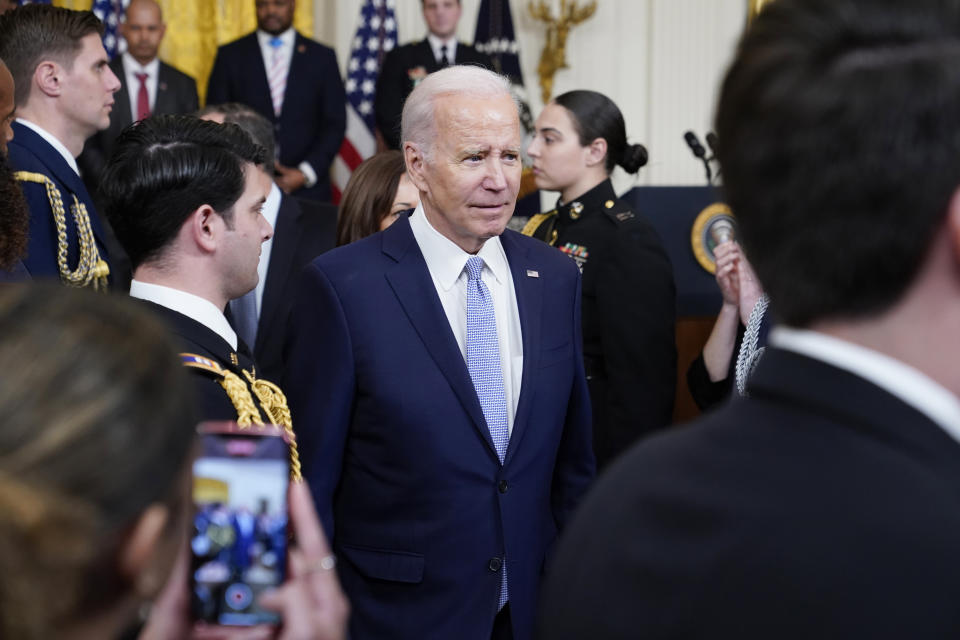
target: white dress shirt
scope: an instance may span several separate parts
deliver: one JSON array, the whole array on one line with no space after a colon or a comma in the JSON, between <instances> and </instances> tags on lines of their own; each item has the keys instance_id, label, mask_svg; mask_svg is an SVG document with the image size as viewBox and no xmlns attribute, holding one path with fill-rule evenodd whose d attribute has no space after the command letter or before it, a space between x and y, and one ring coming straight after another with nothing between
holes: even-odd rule
<instances>
[{"instance_id":1,"label":"white dress shirt","mask_svg":"<svg viewBox=\"0 0 960 640\"><path fill-rule=\"evenodd\" d=\"M258 267L259 280L255 290L256 300L256 309L258 324L261 315L262 303L272 247L273 237L261 244L261 252ZM271 189L263 206L262 213L269 224L275 230L281 199L281 191L276 184L272 182Z\"/></svg>"},{"instance_id":2,"label":"white dress shirt","mask_svg":"<svg viewBox=\"0 0 960 640\"><path fill-rule=\"evenodd\" d=\"M271 68L273 61L274 49L269 42L275 37L281 39L280 54L286 56L287 82L289 82L289 71L292 64L296 35L296 30L292 27L276 36L258 29L256 33L263 60L265 73ZM308 162L304 161L299 164L297 168L303 173L306 179L303 187L308 188L314 186L317 181L317 175L314 169ZM285 94L289 91L289 84L286 85Z\"/></svg>"},{"instance_id":3,"label":"white dress shirt","mask_svg":"<svg viewBox=\"0 0 960 640\"><path fill-rule=\"evenodd\" d=\"M909 365L882 353L838 338L814 331L778 326L771 330L769 341L771 345L819 360L865 379L890 393L928 417L956 440L960 442L960 399L944 387L920 371Z\"/></svg>"},{"instance_id":4,"label":"white dress shirt","mask_svg":"<svg viewBox=\"0 0 960 640\"><path fill-rule=\"evenodd\" d=\"M131 283L130 292L130 297L149 301L185 315L202 324L220 336L230 345L233 350L237 349L238 342L237 335L230 325L222 311L211 302L198 296L176 289L161 285L147 283L133 279Z\"/></svg>"},{"instance_id":5,"label":"white dress shirt","mask_svg":"<svg viewBox=\"0 0 960 640\"><path fill-rule=\"evenodd\" d=\"M440 63L442 56L441 47L446 46L446 56L448 61L451 65L455 64L457 45L457 40L455 36L445 40L441 39L434 34L430 33L427 38L433 52L435 60Z\"/></svg>"},{"instance_id":6,"label":"white dress shirt","mask_svg":"<svg viewBox=\"0 0 960 640\"><path fill-rule=\"evenodd\" d=\"M155 58L145 66L140 65L134 57L127 52L123 52L122 59L126 84L130 103L132 120L136 122L138 113L138 99L140 82L136 74L144 72L148 76L146 81L150 114L154 112L158 89L159 59Z\"/></svg>"},{"instance_id":7,"label":"white dress shirt","mask_svg":"<svg viewBox=\"0 0 960 640\"><path fill-rule=\"evenodd\" d=\"M522 335L514 284L508 261L499 238L495 237L486 241L477 255L483 259L484 267L481 278L489 290L493 301L508 417L508 430L512 432L521 385L523 364ZM422 204L419 204L410 219L411 228L424 259L452 331L465 361L467 332L467 284L466 261L472 256L436 230L426 218Z\"/></svg>"},{"instance_id":8,"label":"white dress shirt","mask_svg":"<svg viewBox=\"0 0 960 640\"><path fill-rule=\"evenodd\" d=\"M63 143L50 133L38 125L30 121L17 117L16 122L32 130L40 136L54 148L64 159L71 168L79 175L79 169L75 158Z\"/></svg>"}]
</instances>

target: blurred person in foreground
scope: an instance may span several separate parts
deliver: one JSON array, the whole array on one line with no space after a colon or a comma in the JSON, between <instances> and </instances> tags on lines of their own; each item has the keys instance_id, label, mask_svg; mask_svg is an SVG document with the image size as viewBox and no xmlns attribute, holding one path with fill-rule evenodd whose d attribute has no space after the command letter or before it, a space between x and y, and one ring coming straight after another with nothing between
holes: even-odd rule
<instances>
[{"instance_id":1,"label":"blurred person in foreground","mask_svg":"<svg viewBox=\"0 0 960 640\"><path fill-rule=\"evenodd\" d=\"M543 565L554 542L594 475L589 404L581 352L579 272L571 261L544 244L505 228L514 210L521 171L520 119L506 78L477 67L455 66L431 74L413 90L404 107L402 136L407 169L421 196L417 209L382 232L323 254L304 269L292 321L286 384L301 428L304 473L316 495L320 515L338 553L341 579L352 604L351 635L355 638L454 638L472 640L531 637Z\"/></svg>"},{"instance_id":2,"label":"blurred person in foreground","mask_svg":"<svg viewBox=\"0 0 960 640\"><path fill-rule=\"evenodd\" d=\"M390 150L375 155L365 160L353 171L344 191L337 222L337 246L345 245L373 234L386 228L395 222L402 212L413 210L419 202L419 192L407 174L403 155L400 151Z\"/></svg>"},{"instance_id":3,"label":"blurred person in foreground","mask_svg":"<svg viewBox=\"0 0 960 640\"><path fill-rule=\"evenodd\" d=\"M738 217L743 245L778 317L763 357L747 384L748 397L730 403L688 427L652 437L628 452L596 485L562 540L543 595L541 638L587 638L954 638L960 636L960 619L955 594L960 591L960 341L960 118L960 3L956 0L778 0L768 3L745 33L721 88L716 123L727 201Z\"/></svg>"},{"instance_id":4,"label":"blurred person in foreground","mask_svg":"<svg viewBox=\"0 0 960 640\"><path fill-rule=\"evenodd\" d=\"M12 76L4 63L0 59L0 282L20 281L31 278L21 259L26 251L29 225L29 212L23 194L7 159L7 143L13 139L14 133L11 125L15 116L14 81Z\"/></svg>"},{"instance_id":5,"label":"blurred person in foreground","mask_svg":"<svg viewBox=\"0 0 960 640\"><path fill-rule=\"evenodd\" d=\"M232 637L250 637L252 630L198 628L193 630L187 614L186 535L189 525L191 463L196 424L190 384L175 356L175 347L155 318L128 300L40 285L0 288L0 367L18 374L0 377L0 408L5 416L0 442L0 637L24 640L52 638L115 638L137 625L138 612L165 587L141 638ZM346 607L334 573L319 565L329 554L305 484L290 487L290 511L298 547L290 556L290 577L282 587L266 596L264 605L283 613L285 626L279 638L342 639ZM272 630L257 628L258 637L272 637Z\"/></svg>"}]
</instances>

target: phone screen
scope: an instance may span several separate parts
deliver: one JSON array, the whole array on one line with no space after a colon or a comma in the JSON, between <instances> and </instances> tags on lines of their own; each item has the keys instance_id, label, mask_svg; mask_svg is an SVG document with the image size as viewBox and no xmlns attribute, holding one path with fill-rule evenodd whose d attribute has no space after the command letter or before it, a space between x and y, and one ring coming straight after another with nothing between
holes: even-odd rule
<instances>
[{"instance_id":1,"label":"phone screen","mask_svg":"<svg viewBox=\"0 0 960 640\"><path fill-rule=\"evenodd\" d=\"M221 625L277 624L280 616L257 606L259 593L283 583L286 568L287 534L287 489L289 478L289 449L278 429L237 431L232 423L204 423L201 427L201 452L193 467L193 499L195 508L191 540L192 558L191 570L192 606L195 619Z\"/></svg>"}]
</instances>

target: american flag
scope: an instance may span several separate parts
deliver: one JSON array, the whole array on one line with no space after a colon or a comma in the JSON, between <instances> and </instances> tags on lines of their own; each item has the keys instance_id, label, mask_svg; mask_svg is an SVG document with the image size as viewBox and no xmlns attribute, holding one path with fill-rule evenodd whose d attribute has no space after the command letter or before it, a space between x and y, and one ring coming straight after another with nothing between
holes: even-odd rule
<instances>
[{"instance_id":1,"label":"american flag","mask_svg":"<svg viewBox=\"0 0 960 640\"><path fill-rule=\"evenodd\" d=\"M124 10L124 4L123 0L94 0L92 8L93 13L104 23L103 45L109 58L113 59L119 52L118 46L119 42L118 33L118 26Z\"/></svg>"},{"instance_id":2,"label":"american flag","mask_svg":"<svg viewBox=\"0 0 960 640\"><path fill-rule=\"evenodd\" d=\"M474 47L492 58L495 71L509 77L521 106L520 110L521 122L527 131L531 132L533 128L533 120L524 88L524 82L520 65L518 44L515 37L515 33L509 0L481 0L474 38Z\"/></svg>"},{"instance_id":3,"label":"american flag","mask_svg":"<svg viewBox=\"0 0 960 640\"><path fill-rule=\"evenodd\" d=\"M333 179L334 201L338 203L341 194L352 172L364 159L373 155L376 151L374 104L375 87L384 56L396 45L398 36L395 15L395 0L364 0L360 10L359 21L352 45L351 56L348 63L345 87L348 102L346 134L338 155L333 164Z\"/></svg>"}]
</instances>

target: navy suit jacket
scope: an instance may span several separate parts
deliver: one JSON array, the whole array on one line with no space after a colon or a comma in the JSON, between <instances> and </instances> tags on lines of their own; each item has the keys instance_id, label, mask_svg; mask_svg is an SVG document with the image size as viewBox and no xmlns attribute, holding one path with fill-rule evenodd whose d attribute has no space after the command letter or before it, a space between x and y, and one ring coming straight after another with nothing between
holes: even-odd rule
<instances>
[{"instance_id":1,"label":"navy suit jacket","mask_svg":"<svg viewBox=\"0 0 960 640\"><path fill-rule=\"evenodd\" d=\"M574 263L547 245L507 230L501 237L515 286L523 343L522 385L512 434L503 465L499 462L466 366L407 218L401 218L385 231L322 255L304 270L292 320L286 383L296 424L305 476L313 489L320 516L342 562L337 569L352 606L351 637L489 639L497 609L501 558L506 557L514 638L529 638L544 563L559 531L593 478L595 468L591 442L589 398L584 377L580 330L580 278Z\"/></svg>"},{"instance_id":2,"label":"navy suit jacket","mask_svg":"<svg viewBox=\"0 0 960 640\"><path fill-rule=\"evenodd\" d=\"M263 294L256 338L253 353L259 365L260 377L278 383L283 377L283 358L282 353L296 292L297 276L310 261L335 246L336 232L337 208L333 205L296 199L286 194L282 194L274 232L273 241Z\"/></svg>"},{"instance_id":3,"label":"navy suit jacket","mask_svg":"<svg viewBox=\"0 0 960 640\"><path fill-rule=\"evenodd\" d=\"M105 246L105 231L95 206L82 180L55 148L30 128L13 122L14 139L8 145L10 164L14 170L40 173L51 179L59 190L64 205L68 250L67 263L70 270L76 269L79 258L77 229L70 209L74 194L86 207L101 258L114 268ZM27 255L22 261L32 278L60 278L57 262L57 231L46 189L42 183L20 182L30 213L30 225Z\"/></svg>"},{"instance_id":4,"label":"navy suit jacket","mask_svg":"<svg viewBox=\"0 0 960 640\"><path fill-rule=\"evenodd\" d=\"M737 640L956 638L960 636L960 616L955 597L960 584L960 444L925 414L861 377L796 353L769 347L746 385L750 398L733 400L689 427L671 429L636 445L605 473L588 496L561 541L544 590L540 637L546 640L715 638Z\"/></svg>"},{"instance_id":5,"label":"navy suit jacket","mask_svg":"<svg viewBox=\"0 0 960 640\"><path fill-rule=\"evenodd\" d=\"M208 83L207 104L238 102L248 105L274 123L279 163L295 168L302 162L308 162L317 174L317 182L312 188L300 190L293 195L316 200L330 201L329 169L342 143L346 125L346 98L334 50L297 33L280 117L275 115L260 47L255 32L219 48Z\"/></svg>"}]
</instances>

